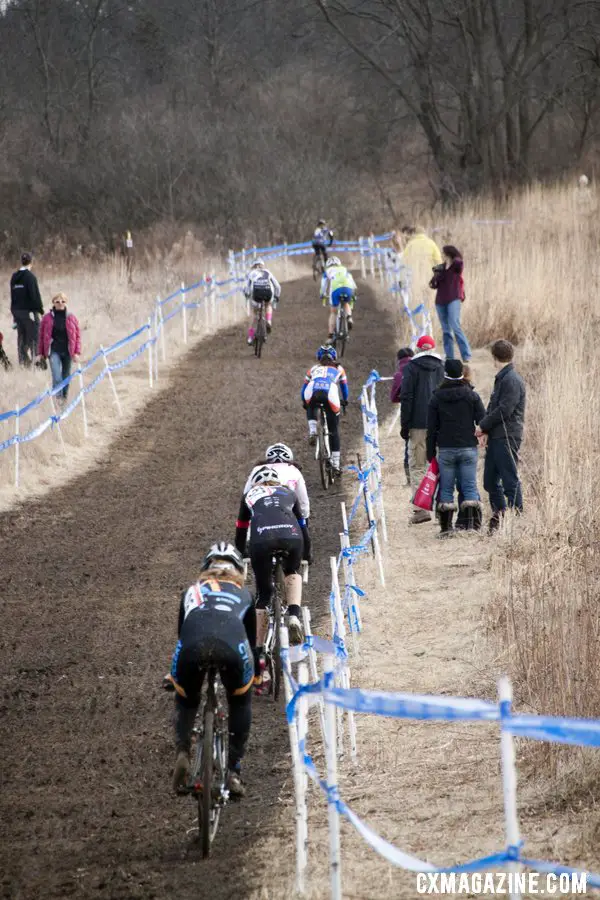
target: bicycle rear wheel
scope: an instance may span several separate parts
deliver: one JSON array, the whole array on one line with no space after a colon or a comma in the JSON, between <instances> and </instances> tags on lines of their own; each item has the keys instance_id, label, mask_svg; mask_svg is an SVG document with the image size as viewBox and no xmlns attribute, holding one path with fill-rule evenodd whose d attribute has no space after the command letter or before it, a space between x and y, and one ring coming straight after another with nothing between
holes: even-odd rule
<instances>
[{"instance_id":1,"label":"bicycle rear wheel","mask_svg":"<svg viewBox=\"0 0 600 900\"><path fill-rule=\"evenodd\" d=\"M220 813L218 808L213 809L212 793L213 789L214 747L214 711L206 708L204 718L204 728L202 752L202 790L198 794L198 817L203 859L209 857L211 845L217 830Z\"/></svg>"},{"instance_id":2,"label":"bicycle rear wheel","mask_svg":"<svg viewBox=\"0 0 600 900\"><path fill-rule=\"evenodd\" d=\"M254 346L255 356L259 358L261 357L262 350L266 337L266 324L262 310L257 321L257 324L254 341Z\"/></svg>"},{"instance_id":3,"label":"bicycle rear wheel","mask_svg":"<svg viewBox=\"0 0 600 900\"><path fill-rule=\"evenodd\" d=\"M273 602L274 633L273 650L273 696L275 701L279 700L282 678L281 639L280 629L281 625L282 610L285 605L285 584L282 566L280 561L277 561L275 569L275 588Z\"/></svg>"},{"instance_id":4,"label":"bicycle rear wheel","mask_svg":"<svg viewBox=\"0 0 600 900\"><path fill-rule=\"evenodd\" d=\"M329 456L327 444L325 436L325 412L321 406L318 411L317 430L317 436L318 456L321 482L324 489L327 490L329 483Z\"/></svg>"},{"instance_id":5,"label":"bicycle rear wheel","mask_svg":"<svg viewBox=\"0 0 600 900\"><path fill-rule=\"evenodd\" d=\"M338 316L336 334L336 350L339 346L339 351L340 358L344 356L345 349L348 336L347 315L345 311L341 310Z\"/></svg>"}]
</instances>

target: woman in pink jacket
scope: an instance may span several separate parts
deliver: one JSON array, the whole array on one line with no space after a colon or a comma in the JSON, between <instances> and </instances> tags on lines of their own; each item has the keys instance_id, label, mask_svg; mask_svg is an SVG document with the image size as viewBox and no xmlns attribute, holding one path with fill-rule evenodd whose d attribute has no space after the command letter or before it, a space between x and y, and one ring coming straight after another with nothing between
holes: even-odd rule
<instances>
[{"instance_id":1,"label":"woman in pink jacket","mask_svg":"<svg viewBox=\"0 0 600 900\"><path fill-rule=\"evenodd\" d=\"M52 376L52 384L53 388L64 380L70 375L72 362L77 363L81 352L81 341L79 324L75 315L67 312L67 296L61 292L52 298L52 310L45 314L41 320L39 336L38 351L39 356L49 360ZM58 393L63 401L67 399L68 384Z\"/></svg>"}]
</instances>

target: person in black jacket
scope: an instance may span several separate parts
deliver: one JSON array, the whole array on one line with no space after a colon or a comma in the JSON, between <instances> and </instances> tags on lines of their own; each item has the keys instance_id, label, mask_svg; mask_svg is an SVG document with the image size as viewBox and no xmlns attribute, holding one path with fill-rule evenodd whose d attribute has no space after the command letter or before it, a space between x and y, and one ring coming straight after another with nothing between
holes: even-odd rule
<instances>
[{"instance_id":1,"label":"person in black jacket","mask_svg":"<svg viewBox=\"0 0 600 900\"><path fill-rule=\"evenodd\" d=\"M484 472L484 488L488 492L492 513L489 525L491 532L497 529L508 505L519 513L523 511L522 488L518 473L518 455L523 435L526 392L524 381L513 366L514 347L508 340L497 340L492 346L491 351L498 372L486 414L479 424L478 434L487 436L487 445Z\"/></svg>"},{"instance_id":2,"label":"person in black jacket","mask_svg":"<svg viewBox=\"0 0 600 900\"><path fill-rule=\"evenodd\" d=\"M12 275L10 284L11 290L11 312L17 329L18 357L19 364L27 367L31 366L36 354L40 318L44 312L37 279L31 271L32 255L26 252L21 255L21 268Z\"/></svg>"},{"instance_id":3,"label":"person in black jacket","mask_svg":"<svg viewBox=\"0 0 600 900\"><path fill-rule=\"evenodd\" d=\"M433 392L443 378L444 370L441 358L434 352L435 342L431 336L425 334L417 342L417 353L409 362L404 370L400 393L401 413L401 438L409 443L409 472L411 488L414 494L425 474L427 468L426 449L426 436L428 407ZM415 506L409 524L417 524L431 520L430 513Z\"/></svg>"},{"instance_id":4,"label":"person in black jacket","mask_svg":"<svg viewBox=\"0 0 600 900\"><path fill-rule=\"evenodd\" d=\"M455 485L463 498L461 508L464 514L467 529L480 529L482 516L479 492L477 486L477 448L476 425L484 418L485 410L479 394L463 379L463 365L460 360L446 359L444 380L432 396L428 412L427 445L427 458L429 462L437 455L440 472L440 479L437 509L442 535L446 535L452 531L452 521L456 506L454 499Z\"/></svg>"}]
</instances>

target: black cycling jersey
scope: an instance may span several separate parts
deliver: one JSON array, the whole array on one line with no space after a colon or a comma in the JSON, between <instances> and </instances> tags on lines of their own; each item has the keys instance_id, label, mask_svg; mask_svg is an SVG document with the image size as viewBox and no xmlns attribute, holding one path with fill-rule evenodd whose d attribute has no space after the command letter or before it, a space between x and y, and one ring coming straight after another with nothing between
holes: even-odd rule
<instances>
[{"instance_id":1,"label":"black cycling jersey","mask_svg":"<svg viewBox=\"0 0 600 900\"><path fill-rule=\"evenodd\" d=\"M248 524L252 523L252 540L260 539L288 537L301 538L306 524L301 515L296 494L290 488L279 485L256 485L242 499L237 524L236 545L242 553L245 549Z\"/></svg>"},{"instance_id":2,"label":"black cycling jersey","mask_svg":"<svg viewBox=\"0 0 600 900\"><path fill-rule=\"evenodd\" d=\"M247 588L241 588L234 584L221 579L195 583L182 593L179 611L178 632L179 640L184 643L190 640L194 640L197 635L202 635L206 628L204 620L208 615L212 621L211 613L218 612L228 613L234 618L244 622L253 604L252 596Z\"/></svg>"}]
</instances>

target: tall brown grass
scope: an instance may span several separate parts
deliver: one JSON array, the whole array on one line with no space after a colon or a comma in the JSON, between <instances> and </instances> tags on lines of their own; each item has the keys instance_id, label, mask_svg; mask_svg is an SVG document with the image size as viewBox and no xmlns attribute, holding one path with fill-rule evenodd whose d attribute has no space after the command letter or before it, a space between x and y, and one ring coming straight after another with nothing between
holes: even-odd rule
<instances>
[{"instance_id":1,"label":"tall brown grass","mask_svg":"<svg viewBox=\"0 0 600 900\"><path fill-rule=\"evenodd\" d=\"M519 706L541 713L600 718L600 477L600 267L597 261L600 233L596 215L597 204L582 204L571 186L550 189L531 188L502 208L480 204L446 227L465 254L467 297L464 320L468 337L478 346L503 336L518 344L517 364L528 385L526 424L521 464L525 501L525 517L510 520L495 541L492 563L495 596L488 618L494 632L501 640L507 666L513 677ZM600 760L580 751L543 745L531 755L542 754L558 782L574 771L579 782L584 770L595 778L600 770ZM470 218L511 218L512 225L473 225Z\"/></svg>"}]
</instances>

